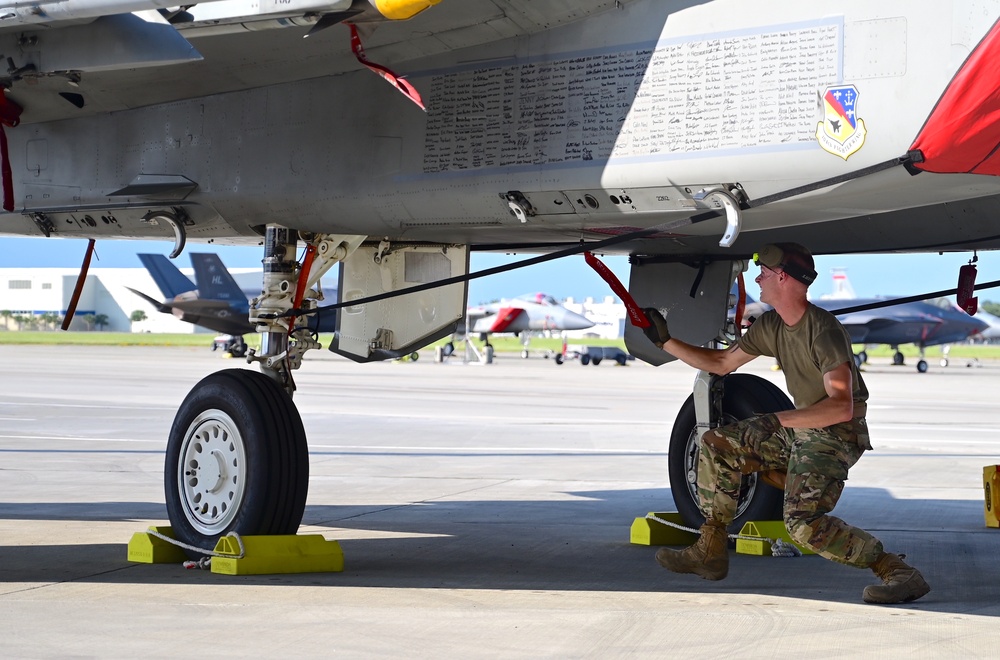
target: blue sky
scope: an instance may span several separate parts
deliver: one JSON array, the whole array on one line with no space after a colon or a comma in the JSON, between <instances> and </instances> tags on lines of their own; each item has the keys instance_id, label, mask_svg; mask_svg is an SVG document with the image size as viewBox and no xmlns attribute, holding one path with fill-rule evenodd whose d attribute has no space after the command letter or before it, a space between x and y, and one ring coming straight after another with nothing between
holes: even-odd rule
<instances>
[{"instance_id":1,"label":"blue sky","mask_svg":"<svg viewBox=\"0 0 1000 660\"><path fill-rule=\"evenodd\" d=\"M813 297L832 292L830 268L844 267L857 296L907 296L956 287L959 268L970 260L972 253L946 253L944 254L857 256L829 256L817 258L818 280L810 289ZM612 293L608 287L584 261L582 254L501 274L477 279L470 283L470 304L543 291L559 299L570 297L581 300L589 296L599 300ZM0 267L79 267L86 247L84 240L0 237ZM91 267L142 267L136 254L144 252L169 254L173 242L123 241L125 240L97 242L97 257ZM231 247L189 243L185 251L217 252L229 268L260 267L262 249L258 247ZM977 283L1000 279L1000 253L979 253ZM472 270L477 271L536 256L532 254L517 255L475 254L472 258ZM629 269L627 258L609 256L601 258L627 285ZM1000 288L978 292L980 301L1000 301ZM747 281L749 294L756 296L756 288L752 281L758 270L751 266ZM178 258L178 266L183 268L191 266L185 254Z\"/></svg>"}]
</instances>

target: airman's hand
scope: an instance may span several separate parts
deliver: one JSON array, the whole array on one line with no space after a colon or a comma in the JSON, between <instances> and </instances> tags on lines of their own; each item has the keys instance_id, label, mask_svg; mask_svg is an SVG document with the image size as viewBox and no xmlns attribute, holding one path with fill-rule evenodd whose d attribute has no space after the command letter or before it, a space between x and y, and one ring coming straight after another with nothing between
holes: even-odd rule
<instances>
[{"instance_id":1,"label":"airman's hand","mask_svg":"<svg viewBox=\"0 0 1000 660\"><path fill-rule=\"evenodd\" d=\"M668 325L666 320L660 312L656 308L649 307L642 309L650 323L650 325L642 330L650 341L654 343L658 348L662 348L664 344L670 340L671 336L668 329Z\"/></svg>"}]
</instances>

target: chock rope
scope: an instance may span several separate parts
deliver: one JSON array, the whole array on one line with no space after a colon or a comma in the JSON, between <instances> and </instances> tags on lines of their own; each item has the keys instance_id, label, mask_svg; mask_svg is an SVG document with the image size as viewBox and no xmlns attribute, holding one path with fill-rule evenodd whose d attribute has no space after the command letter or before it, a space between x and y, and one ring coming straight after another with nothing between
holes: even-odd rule
<instances>
[{"instance_id":1,"label":"chock rope","mask_svg":"<svg viewBox=\"0 0 1000 660\"><path fill-rule=\"evenodd\" d=\"M728 538L737 540L766 541L771 544L771 548L772 556L783 557L790 557L801 556L801 551L793 544L786 542L782 539L774 539L767 537L761 537L738 534L727 534ZM660 518L654 514L651 513L646 515L646 519L652 520L667 526L671 527L697 535L701 535L700 530L692 528Z\"/></svg>"},{"instance_id":2,"label":"chock rope","mask_svg":"<svg viewBox=\"0 0 1000 660\"><path fill-rule=\"evenodd\" d=\"M207 550L178 540L167 536L153 529L149 529L146 533L150 535L182 548L207 555L196 561L186 561L182 563L185 568L197 568L206 569L210 568L211 557L221 557L239 559L245 557L245 548L241 537L235 532L230 532L225 536L234 538L239 548L239 552L236 554Z\"/></svg>"}]
</instances>

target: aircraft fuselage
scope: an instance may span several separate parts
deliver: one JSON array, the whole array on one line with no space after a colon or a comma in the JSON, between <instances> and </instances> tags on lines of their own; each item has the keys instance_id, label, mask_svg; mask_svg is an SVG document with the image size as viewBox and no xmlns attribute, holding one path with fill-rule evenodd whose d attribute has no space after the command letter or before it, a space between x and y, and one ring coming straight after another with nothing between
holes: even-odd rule
<instances>
[{"instance_id":1,"label":"aircraft fuselage","mask_svg":"<svg viewBox=\"0 0 1000 660\"><path fill-rule=\"evenodd\" d=\"M420 59L392 62L424 96L426 114L367 69L61 121L28 123L9 130L17 211L4 217L4 230L36 235L44 222L57 236L170 237L169 229L142 220L152 208L182 208L190 239L257 239L256 227L275 222L306 231L381 236L402 240L511 245L601 238L636 227L653 226L714 208L697 194L718 187L739 187L751 200L902 156L958 67L989 25L967 4L845 2L836 12L804 3L712 2L679 9L669 2L634 2L546 32ZM911 175L897 170L744 212L744 244L753 248L755 231L852 219L824 238L823 250L921 247L950 235L952 214L981 216L996 209L1000 183L985 177ZM725 223L718 219L670 231L655 247L670 252L715 251ZM853 95L854 141L837 142L845 121L824 117L825 93ZM921 208L910 213L913 231L906 238L869 220L880 213ZM966 217L962 236L984 237L990 229ZM128 185L143 175L160 177L154 186ZM970 198L959 211L946 205ZM529 213L516 216L512 202Z\"/></svg>"}]
</instances>

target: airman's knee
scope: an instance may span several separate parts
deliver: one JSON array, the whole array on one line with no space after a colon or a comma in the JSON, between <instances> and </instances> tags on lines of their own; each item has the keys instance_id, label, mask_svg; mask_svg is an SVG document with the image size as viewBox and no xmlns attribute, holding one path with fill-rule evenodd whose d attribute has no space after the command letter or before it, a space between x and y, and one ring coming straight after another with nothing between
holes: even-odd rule
<instances>
[{"instance_id":1,"label":"airman's knee","mask_svg":"<svg viewBox=\"0 0 1000 660\"><path fill-rule=\"evenodd\" d=\"M713 429L704 433L702 437L702 444L707 446L717 451L721 451L728 447L728 440L717 430Z\"/></svg>"},{"instance_id":2,"label":"airman's knee","mask_svg":"<svg viewBox=\"0 0 1000 660\"><path fill-rule=\"evenodd\" d=\"M791 539L800 545L811 549L813 545L812 541L813 531L812 527L804 520L800 518L794 518L786 516L784 520L785 526Z\"/></svg>"}]
</instances>

